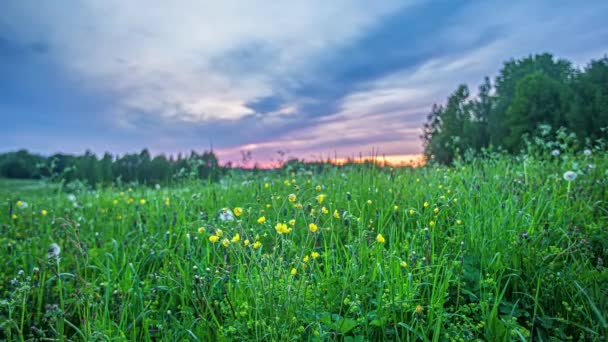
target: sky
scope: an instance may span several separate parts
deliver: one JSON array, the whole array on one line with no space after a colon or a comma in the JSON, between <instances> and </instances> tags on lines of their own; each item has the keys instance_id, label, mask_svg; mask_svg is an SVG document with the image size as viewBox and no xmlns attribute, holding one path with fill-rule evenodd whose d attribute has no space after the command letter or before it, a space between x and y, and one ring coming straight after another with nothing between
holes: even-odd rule
<instances>
[{"instance_id":1,"label":"sky","mask_svg":"<svg viewBox=\"0 0 608 342\"><path fill-rule=\"evenodd\" d=\"M476 89L485 76L495 77L504 61L546 51L581 66L608 53L608 1L408 1L318 0L298 1L198 0L168 1L118 0L62 1L0 0L0 152L24 148L41 154L92 152L122 154L148 148L152 154L173 154L214 149L222 162L241 163L241 151L250 151L254 161L263 165L290 157L309 160L375 154L405 161L422 152L421 128L433 103L441 103L462 82Z\"/></svg>"}]
</instances>

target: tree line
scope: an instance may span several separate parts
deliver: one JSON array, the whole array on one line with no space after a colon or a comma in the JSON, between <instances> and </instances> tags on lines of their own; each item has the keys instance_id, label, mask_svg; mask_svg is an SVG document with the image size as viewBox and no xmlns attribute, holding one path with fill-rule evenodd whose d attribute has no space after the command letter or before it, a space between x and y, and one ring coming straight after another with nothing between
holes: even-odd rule
<instances>
[{"instance_id":1,"label":"tree line","mask_svg":"<svg viewBox=\"0 0 608 342\"><path fill-rule=\"evenodd\" d=\"M116 156L106 153L100 158L88 150L84 155L55 154L48 157L22 150L0 154L0 177L10 178L33 179L49 178L68 181L81 180L93 185L102 183L109 184L117 181L127 183L136 182L140 184L166 184L176 179L183 178L195 178L216 181L226 170L219 166L217 157L212 151L200 154L194 151L188 156L167 157L163 154L153 157L146 148L139 153L126 154L121 156Z\"/></svg>"},{"instance_id":2,"label":"tree line","mask_svg":"<svg viewBox=\"0 0 608 342\"><path fill-rule=\"evenodd\" d=\"M574 67L572 63L564 59L556 59L552 54L544 53L505 62L493 82L487 76L479 87L477 95L472 96L467 85L462 84L448 97L445 104L433 105L425 123L422 137L424 144L424 152L428 160L443 163L450 163L456 158L463 157L467 151L479 151L489 148L500 148L512 153L517 153L524 147L525 137L534 134L540 125L548 125L554 128L565 128L577 135L580 140L590 142L607 136L608 126L608 57L593 60L581 69Z\"/></svg>"}]
</instances>

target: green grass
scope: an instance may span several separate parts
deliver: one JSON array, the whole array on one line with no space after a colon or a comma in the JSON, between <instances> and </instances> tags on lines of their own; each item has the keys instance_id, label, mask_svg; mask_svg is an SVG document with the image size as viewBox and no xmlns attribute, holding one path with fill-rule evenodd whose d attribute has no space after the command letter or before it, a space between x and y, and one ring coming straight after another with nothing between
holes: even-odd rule
<instances>
[{"instance_id":1,"label":"green grass","mask_svg":"<svg viewBox=\"0 0 608 342\"><path fill-rule=\"evenodd\" d=\"M568 155L550 159L522 159L500 156L447 168L387 169L360 166L314 174L304 172L231 175L217 184L190 182L159 189L142 187L87 189L76 186L50 186L44 183L0 181L0 257L0 338L12 341L39 339L104 340L380 340L465 341L590 340L601 341L607 339L608 273L604 264L608 253L607 157L598 152L592 156ZM561 176L577 162L580 175L568 184ZM220 221L222 208L243 212L233 221ZM54 242L61 246L60 258L47 257L47 249ZM277 223L286 223L292 231L280 235L275 228ZM319 227L313 234L308 227L311 222ZM17 201L26 202L28 208L18 208ZM217 242L209 241L222 230Z\"/></svg>"}]
</instances>

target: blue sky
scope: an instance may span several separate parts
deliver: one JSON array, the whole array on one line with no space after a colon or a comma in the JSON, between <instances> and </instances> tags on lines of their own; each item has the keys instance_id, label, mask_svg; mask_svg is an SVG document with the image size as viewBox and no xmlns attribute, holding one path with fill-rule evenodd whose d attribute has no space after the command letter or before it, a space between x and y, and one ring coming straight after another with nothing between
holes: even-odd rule
<instances>
[{"instance_id":1,"label":"blue sky","mask_svg":"<svg viewBox=\"0 0 608 342\"><path fill-rule=\"evenodd\" d=\"M212 145L222 161L239 161L240 150L250 150L254 158L262 163L276 157L276 150L287 151L288 156L310 159L331 155L346 156L370 153L374 149L388 155L420 154L422 148L420 139L421 127L432 104L443 100L462 82L475 90L485 75L494 77L504 60L547 51L581 65L608 54L608 1L319 1L160 1L153 5L151 1L46 1L2 0L0 8L0 152L22 148L45 154L57 152L81 153L85 151L123 153L149 148L152 153L174 153L208 149Z\"/></svg>"}]
</instances>

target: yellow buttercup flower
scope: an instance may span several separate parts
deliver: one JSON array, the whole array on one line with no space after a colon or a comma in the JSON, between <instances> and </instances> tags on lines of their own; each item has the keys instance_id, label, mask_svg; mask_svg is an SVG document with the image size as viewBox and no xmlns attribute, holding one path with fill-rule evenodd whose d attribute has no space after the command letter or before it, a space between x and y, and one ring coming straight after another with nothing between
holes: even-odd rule
<instances>
[{"instance_id":1,"label":"yellow buttercup flower","mask_svg":"<svg viewBox=\"0 0 608 342\"><path fill-rule=\"evenodd\" d=\"M219 241L219 236L215 235L213 235L209 237L209 241L213 243L215 243Z\"/></svg>"},{"instance_id":2,"label":"yellow buttercup flower","mask_svg":"<svg viewBox=\"0 0 608 342\"><path fill-rule=\"evenodd\" d=\"M321 255L317 252L313 251L314 252L310 252L312 253L310 254L313 259L315 259L319 257Z\"/></svg>"},{"instance_id":3,"label":"yellow buttercup flower","mask_svg":"<svg viewBox=\"0 0 608 342\"><path fill-rule=\"evenodd\" d=\"M264 185L264 189L265 187L266 189L270 187L268 186L270 186L268 182L267 181Z\"/></svg>"},{"instance_id":4,"label":"yellow buttercup flower","mask_svg":"<svg viewBox=\"0 0 608 342\"><path fill-rule=\"evenodd\" d=\"M321 211L323 215L324 214L328 214L329 212L329 211L326 207L322 207Z\"/></svg>"},{"instance_id":5,"label":"yellow buttercup flower","mask_svg":"<svg viewBox=\"0 0 608 342\"><path fill-rule=\"evenodd\" d=\"M406 268L407 267L407 263L405 261L401 261L400 265L402 268Z\"/></svg>"},{"instance_id":6,"label":"yellow buttercup flower","mask_svg":"<svg viewBox=\"0 0 608 342\"><path fill-rule=\"evenodd\" d=\"M226 238L225 237L222 241L222 245L225 247L228 247L229 246L231 242Z\"/></svg>"},{"instance_id":7,"label":"yellow buttercup flower","mask_svg":"<svg viewBox=\"0 0 608 342\"><path fill-rule=\"evenodd\" d=\"M291 232L291 228L289 228L288 229L287 224L283 223L277 223L276 227L275 225L275 230L280 234L286 234Z\"/></svg>"},{"instance_id":8,"label":"yellow buttercup flower","mask_svg":"<svg viewBox=\"0 0 608 342\"><path fill-rule=\"evenodd\" d=\"M386 240L385 239L382 234L378 234L376 238L376 241L379 243L384 244Z\"/></svg>"},{"instance_id":9,"label":"yellow buttercup flower","mask_svg":"<svg viewBox=\"0 0 608 342\"><path fill-rule=\"evenodd\" d=\"M233 211L234 214L238 217L242 215L243 211L244 210L240 207L235 207Z\"/></svg>"},{"instance_id":10,"label":"yellow buttercup flower","mask_svg":"<svg viewBox=\"0 0 608 342\"><path fill-rule=\"evenodd\" d=\"M424 202L423 206L425 207L425 208L429 206L429 203L428 202Z\"/></svg>"},{"instance_id":11,"label":"yellow buttercup flower","mask_svg":"<svg viewBox=\"0 0 608 342\"><path fill-rule=\"evenodd\" d=\"M253 246L254 249L259 249L262 245L262 243L258 241L257 241L255 242L254 242L252 246Z\"/></svg>"},{"instance_id":12,"label":"yellow buttercup flower","mask_svg":"<svg viewBox=\"0 0 608 342\"><path fill-rule=\"evenodd\" d=\"M463 224L462 223L462 222L460 219L455 222L459 225Z\"/></svg>"},{"instance_id":13,"label":"yellow buttercup flower","mask_svg":"<svg viewBox=\"0 0 608 342\"><path fill-rule=\"evenodd\" d=\"M309 230L313 233L314 233L318 230L318 226L316 224L312 223L310 223L309 226Z\"/></svg>"},{"instance_id":14,"label":"yellow buttercup flower","mask_svg":"<svg viewBox=\"0 0 608 342\"><path fill-rule=\"evenodd\" d=\"M297 196L296 195L292 193L293 194L289 194L288 197L289 202L295 202L297 198Z\"/></svg>"},{"instance_id":15,"label":"yellow buttercup flower","mask_svg":"<svg viewBox=\"0 0 608 342\"><path fill-rule=\"evenodd\" d=\"M12 214L11 218L14 220L15 220L19 217L15 214Z\"/></svg>"},{"instance_id":16,"label":"yellow buttercup flower","mask_svg":"<svg viewBox=\"0 0 608 342\"><path fill-rule=\"evenodd\" d=\"M235 243L240 241L240 236L237 232L237 234L235 234L231 240L231 242Z\"/></svg>"},{"instance_id":17,"label":"yellow buttercup flower","mask_svg":"<svg viewBox=\"0 0 608 342\"><path fill-rule=\"evenodd\" d=\"M436 222L431 220L429 223L429 224L431 227L435 226L436 223L434 223Z\"/></svg>"},{"instance_id":18,"label":"yellow buttercup flower","mask_svg":"<svg viewBox=\"0 0 608 342\"><path fill-rule=\"evenodd\" d=\"M41 210L41 214L42 216L46 216L48 214L47 210Z\"/></svg>"},{"instance_id":19,"label":"yellow buttercup flower","mask_svg":"<svg viewBox=\"0 0 608 342\"><path fill-rule=\"evenodd\" d=\"M320 192L322 189L321 185L318 185L315 187L316 191Z\"/></svg>"},{"instance_id":20,"label":"yellow buttercup flower","mask_svg":"<svg viewBox=\"0 0 608 342\"><path fill-rule=\"evenodd\" d=\"M434 210L433 210L436 215L439 211L439 209L438 208L434 208Z\"/></svg>"},{"instance_id":21,"label":"yellow buttercup flower","mask_svg":"<svg viewBox=\"0 0 608 342\"><path fill-rule=\"evenodd\" d=\"M372 202L369 198L367 201L368 206L369 205L373 204L372 203Z\"/></svg>"},{"instance_id":22,"label":"yellow buttercup flower","mask_svg":"<svg viewBox=\"0 0 608 342\"><path fill-rule=\"evenodd\" d=\"M309 263L309 257L307 254L305 257L304 255L303 262L307 263L308 261Z\"/></svg>"},{"instance_id":23,"label":"yellow buttercup flower","mask_svg":"<svg viewBox=\"0 0 608 342\"><path fill-rule=\"evenodd\" d=\"M265 216L262 216L258 218L257 222L261 224L265 223L266 221L266 220Z\"/></svg>"},{"instance_id":24,"label":"yellow buttercup flower","mask_svg":"<svg viewBox=\"0 0 608 342\"><path fill-rule=\"evenodd\" d=\"M198 233L201 234L204 232L205 232L205 227L199 227L198 229Z\"/></svg>"},{"instance_id":25,"label":"yellow buttercup flower","mask_svg":"<svg viewBox=\"0 0 608 342\"><path fill-rule=\"evenodd\" d=\"M322 204L326 196L325 194L321 194L317 196L316 195L316 199L319 204Z\"/></svg>"},{"instance_id":26,"label":"yellow buttercup flower","mask_svg":"<svg viewBox=\"0 0 608 342\"><path fill-rule=\"evenodd\" d=\"M410 209L409 212L410 215L414 215L415 211L412 209Z\"/></svg>"},{"instance_id":27,"label":"yellow buttercup flower","mask_svg":"<svg viewBox=\"0 0 608 342\"><path fill-rule=\"evenodd\" d=\"M221 229L217 229L215 233L216 236L221 237L223 235L223 231Z\"/></svg>"},{"instance_id":28,"label":"yellow buttercup flower","mask_svg":"<svg viewBox=\"0 0 608 342\"><path fill-rule=\"evenodd\" d=\"M398 211L399 207L396 205L394 205L394 211Z\"/></svg>"},{"instance_id":29,"label":"yellow buttercup flower","mask_svg":"<svg viewBox=\"0 0 608 342\"><path fill-rule=\"evenodd\" d=\"M296 268L292 268L290 272L291 275L293 276L297 274L297 270Z\"/></svg>"},{"instance_id":30,"label":"yellow buttercup flower","mask_svg":"<svg viewBox=\"0 0 608 342\"><path fill-rule=\"evenodd\" d=\"M290 219L288 222L292 227L295 226L296 222L296 220L294 219Z\"/></svg>"},{"instance_id":31,"label":"yellow buttercup flower","mask_svg":"<svg viewBox=\"0 0 608 342\"><path fill-rule=\"evenodd\" d=\"M339 214L338 210L335 210L333 214L333 217L337 219L341 218L340 217L340 214Z\"/></svg>"},{"instance_id":32,"label":"yellow buttercup flower","mask_svg":"<svg viewBox=\"0 0 608 342\"><path fill-rule=\"evenodd\" d=\"M141 205L145 205L146 204L146 200L144 199L140 199L140 201L139 201Z\"/></svg>"},{"instance_id":33,"label":"yellow buttercup flower","mask_svg":"<svg viewBox=\"0 0 608 342\"><path fill-rule=\"evenodd\" d=\"M251 242L247 239L243 241L243 244L246 248L250 243Z\"/></svg>"}]
</instances>

